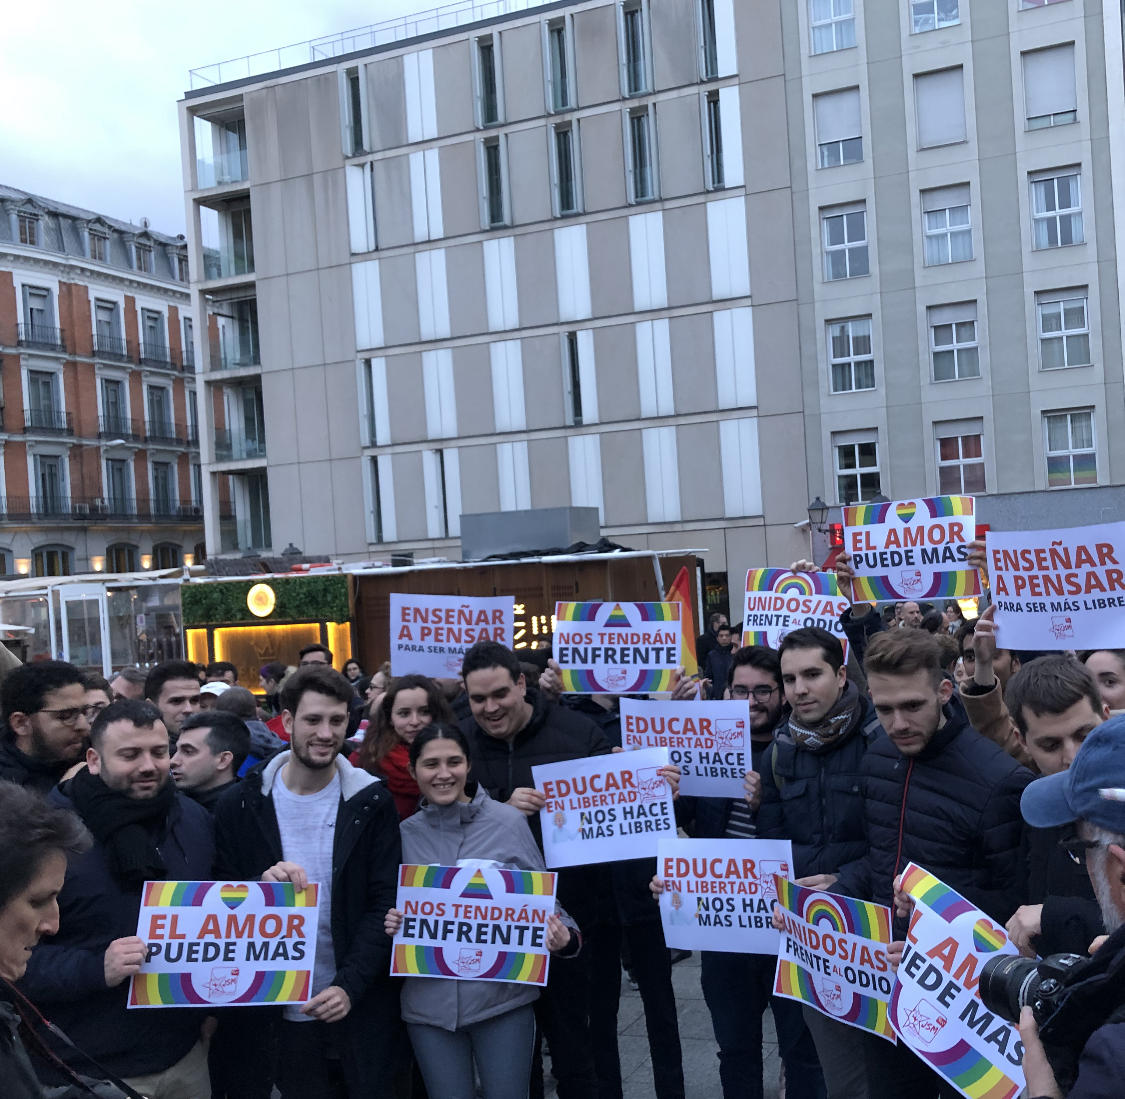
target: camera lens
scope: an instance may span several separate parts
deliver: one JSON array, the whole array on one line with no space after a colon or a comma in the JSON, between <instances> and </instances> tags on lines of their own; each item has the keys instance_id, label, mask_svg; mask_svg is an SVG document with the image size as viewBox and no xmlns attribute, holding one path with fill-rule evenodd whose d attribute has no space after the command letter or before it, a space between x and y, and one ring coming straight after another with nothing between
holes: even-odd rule
<instances>
[{"instance_id":1,"label":"camera lens","mask_svg":"<svg viewBox=\"0 0 1125 1099\"><path fill-rule=\"evenodd\" d=\"M988 1010L1014 1024L1018 1023L1022 1007L1032 1002L1040 983L1039 965L1035 960L1011 955L1002 955L989 960L982 970L977 993Z\"/></svg>"}]
</instances>

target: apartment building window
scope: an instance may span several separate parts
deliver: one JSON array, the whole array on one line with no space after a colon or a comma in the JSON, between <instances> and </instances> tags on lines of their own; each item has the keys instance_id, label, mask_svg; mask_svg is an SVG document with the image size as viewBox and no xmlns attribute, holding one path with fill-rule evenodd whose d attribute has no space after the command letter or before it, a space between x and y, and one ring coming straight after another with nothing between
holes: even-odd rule
<instances>
[{"instance_id":1,"label":"apartment building window","mask_svg":"<svg viewBox=\"0 0 1125 1099\"><path fill-rule=\"evenodd\" d=\"M498 71L495 40L492 37L477 39L477 90L480 125L488 127L500 123L500 101L498 83Z\"/></svg>"},{"instance_id":2,"label":"apartment building window","mask_svg":"<svg viewBox=\"0 0 1125 1099\"><path fill-rule=\"evenodd\" d=\"M626 116L628 152L629 199L635 203L653 200L656 196L654 154L654 138L651 112L647 107L628 112Z\"/></svg>"},{"instance_id":3,"label":"apartment building window","mask_svg":"<svg viewBox=\"0 0 1125 1099\"><path fill-rule=\"evenodd\" d=\"M106 548L106 571L111 574L129 573L138 571L137 556L137 547L126 544L116 544Z\"/></svg>"},{"instance_id":4,"label":"apartment building window","mask_svg":"<svg viewBox=\"0 0 1125 1099\"><path fill-rule=\"evenodd\" d=\"M190 280L190 275L188 259L186 254L175 253L174 256L174 271L176 280L182 283L188 283Z\"/></svg>"},{"instance_id":5,"label":"apartment building window","mask_svg":"<svg viewBox=\"0 0 1125 1099\"><path fill-rule=\"evenodd\" d=\"M963 68L959 66L939 71L914 75L917 136L918 149L932 148L963 142L967 139Z\"/></svg>"},{"instance_id":6,"label":"apartment building window","mask_svg":"<svg viewBox=\"0 0 1125 1099\"><path fill-rule=\"evenodd\" d=\"M833 437L833 447L838 503L843 504L869 501L881 492L881 484L877 441L873 433L867 438L860 439Z\"/></svg>"},{"instance_id":7,"label":"apartment building window","mask_svg":"<svg viewBox=\"0 0 1125 1099\"><path fill-rule=\"evenodd\" d=\"M489 228L506 225L504 176L501 140L498 138L483 142L485 198L487 224Z\"/></svg>"},{"instance_id":8,"label":"apartment building window","mask_svg":"<svg viewBox=\"0 0 1125 1099\"><path fill-rule=\"evenodd\" d=\"M1083 219L1081 205L1080 173L1075 171L1066 174L1054 175L1033 179L1031 185L1033 236L1033 247L1038 250L1084 243Z\"/></svg>"},{"instance_id":9,"label":"apartment building window","mask_svg":"<svg viewBox=\"0 0 1125 1099\"><path fill-rule=\"evenodd\" d=\"M577 213L580 209L575 131L573 125L568 124L554 127L554 154L553 163L555 179L556 211L560 216Z\"/></svg>"},{"instance_id":10,"label":"apartment building window","mask_svg":"<svg viewBox=\"0 0 1125 1099\"><path fill-rule=\"evenodd\" d=\"M384 542L383 511L383 498L381 482L379 458L373 457L370 462L370 471L372 487L373 519L373 526L374 542L379 543Z\"/></svg>"},{"instance_id":11,"label":"apartment building window","mask_svg":"<svg viewBox=\"0 0 1125 1099\"><path fill-rule=\"evenodd\" d=\"M29 400L27 427L49 431L58 431L65 430L67 426L66 417L59 407L59 376L53 372L47 371L28 371L27 379Z\"/></svg>"},{"instance_id":12,"label":"apartment building window","mask_svg":"<svg viewBox=\"0 0 1125 1099\"><path fill-rule=\"evenodd\" d=\"M58 576L71 576L71 564L72 552L69 547L59 546L49 546L36 549L33 554L34 570L35 577Z\"/></svg>"},{"instance_id":13,"label":"apartment building window","mask_svg":"<svg viewBox=\"0 0 1125 1099\"><path fill-rule=\"evenodd\" d=\"M937 452L938 486L940 495L961 495L986 492L985 469L982 446L982 420L935 424Z\"/></svg>"},{"instance_id":14,"label":"apartment building window","mask_svg":"<svg viewBox=\"0 0 1125 1099\"><path fill-rule=\"evenodd\" d=\"M106 459L104 490L105 503L111 515L118 516L129 513L130 485L128 463L125 459ZM134 571L131 569L115 569L111 571Z\"/></svg>"},{"instance_id":15,"label":"apartment building window","mask_svg":"<svg viewBox=\"0 0 1125 1099\"><path fill-rule=\"evenodd\" d=\"M148 425L148 434L152 437L159 439L169 439L173 437L172 417L171 412L172 408L171 391L161 386L148 386L147 391Z\"/></svg>"},{"instance_id":16,"label":"apartment building window","mask_svg":"<svg viewBox=\"0 0 1125 1099\"><path fill-rule=\"evenodd\" d=\"M189 316L184 316L183 321L182 355L184 368L190 371L194 371L195 361L193 327L193 319Z\"/></svg>"},{"instance_id":17,"label":"apartment building window","mask_svg":"<svg viewBox=\"0 0 1125 1099\"><path fill-rule=\"evenodd\" d=\"M649 89L648 68L648 0L633 0L622 5L620 29L623 61L623 82L625 95L645 94Z\"/></svg>"},{"instance_id":18,"label":"apartment building window","mask_svg":"<svg viewBox=\"0 0 1125 1099\"><path fill-rule=\"evenodd\" d=\"M163 314L154 310L141 310L142 340L142 360L148 360L162 364L167 362L168 358L165 335Z\"/></svg>"},{"instance_id":19,"label":"apartment building window","mask_svg":"<svg viewBox=\"0 0 1125 1099\"><path fill-rule=\"evenodd\" d=\"M39 218L34 214L17 214L19 243L34 247L39 246L40 238Z\"/></svg>"},{"instance_id":20,"label":"apartment building window","mask_svg":"<svg viewBox=\"0 0 1125 1099\"><path fill-rule=\"evenodd\" d=\"M253 242L253 233L250 207L247 205L240 209L232 210L229 215L229 226L232 245L232 274L236 275L253 273L255 269Z\"/></svg>"},{"instance_id":21,"label":"apartment building window","mask_svg":"<svg viewBox=\"0 0 1125 1099\"><path fill-rule=\"evenodd\" d=\"M346 121L348 130L348 151L350 155L357 155L366 151L363 129L363 96L360 71L358 67L345 71L347 115Z\"/></svg>"},{"instance_id":22,"label":"apartment building window","mask_svg":"<svg viewBox=\"0 0 1125 1099\"><path fill-rule=\"evenodd\" d=\"M1097 469L1093 413L1092 409L1045 414L1047 479L1049 488L1091 485L1097 484Z\"/></svg>"},{"instance_id":23,"label":"apartment building window","mask_svg":"<svg viewBox=\"0 0 1125 1099\"><path fill-rule=\"evenodd\" d=\"M724 187L724 172L720 98L718 91L707 94L706 101L707 135L708 145L709 186L716 189Z\"/></svg>"},{"instance_id":24,"label":"apartment building window","mask_svg":"<svg viewBox=\"0 0 1125 1099\"><path fill-rule=\"evenodd\" d=\"M140 242L134 242L134 267L137 271L149 274L154 274L154 255L152 246L148 244Z\"/></svg>"},{"instance_id":25,"label":"apartment building window","mask_svg":"<svg viewBox=\"0 0 1125 1099\"><path fill-rule=\"evenodd\" d=\"M715 79L718 75L717 38L716 32L715 0L699 0L702 35L702 72L704 79Z\"/></svg>"},{"instance_id":26,"label":"apartment building window","mask_svg":"<svg viewBox=\"0 0 1125 1099\"><path fill-rule=\"evenodd\" d=\"M103 435L128 437L132 432L128 424L125 383L119 379L102 378L101 383L102 409L102 423L101 427Z\"/></svg>"},{"instance_id":27,"label":"apartment building window","mask_svg":"<svg viewBox=\"0 0 1125 1099\"><path fill-rule=\"evenodd\" d=\"M427 536L433 538L459 537L460 532L460 517L461 511L459 465L459 457L457 449L422 451L424 490L427 512Z\"/></svg>"},{"instance_id":28,"label":"apartment building window","mask_svg":"<svg viewBox=\"0 0 1125 1099\"><path fill-rule=\"evenodd\" d=\"M872 322L870 316L847 320L829 322L828 328L831 383L832 393L838 393L875 389L874 361L872 354Z\"/></svg>"},{"instance_id":29,"label":"apartment building window","mask_svg":"<svg viewBox=\"0 0 1125 1099\"><path fill-rule=\"evenodd\" d=\"M565 338L571 409L571 422L576 426L581 426L583 422L583 412L580 361L579 357L578 332L567 332Z\"/></svg>"},{"instance_id":30,"label":"apartment building window","mask_svg":"<svg viewBox=\"0 0 1125 1099\"><path fill-rule=\"evenodd\" d=\"M820 54L855 47L856 43L853 0L810 0L810 22L813 54Z\"/></svg>"},{"instance_id":31,"label":"apartment building window","mask_svg":"<svg viewBox=\"0 0 1125 1099\"><path fill-rule=\"evenodd\" d=\"M928 266L973 260L973 249L969 184L923 191L921 196L924 243L924 262Z\"/></svg>"},{"instance_id":32,"label":"apartment building window","mask_svg":"<svg viewBox=\"0 0 1125 1099\"><path fill-rule=\"evenodd\" d=\"M1063 0L1020 0L1020 8L1024 10L1046 6L1049 4L1063 2Z\"/></svg>"},{"instance_id":33,"label":"apartment building window","mask_svg":"<svg viewBox=\"0 0 1125 1099\"><path fill-rule=\"evenodd\" d=\"M568 20L564 18L548 24L547 39L548 78L551 109L556 112L570 109L575 105L571 78L571 60L569 49Z\"/></svg>"},{"instance_id":34,"label":"apartment building window","mask_svg":"<svg viewBox=\"0 0 1125 1099\"><path fill-rule=\"evenodd\" d=\"M46 342L53 331L50 323L53 319L51 292L44 288L24 286L25 323L29 326L33 340Z\"/></svg>"},{"instance_id":35,"label":"apartment building window","mask_svg":"<svg viewBox=\"0 0 1125 1099\"><path fill-rule=\"evenodd\" d=\"M153 568L158 569L168 569L180 567L181 551L179 546L169 543L153 545Z\"/></svg>"},{"instance_id":36,"label":"apartment building window","mask_svg":"<svg viewBox=\"0 0 1125 1099\"><path fill-rule=\"evenodd\" d=\"M88 235L89 243L89 251L90 259L99 262L108 262L109 248L109 240L107 236L101 233L91 231Z\"/></svg>"},{"instance_id":37,"label":"apartment building window","mask_svg":"<svg viewBox=\"0 0 1125 1099\"><path fill-rule=\"evenodd\" d=\"M1039 297L1037 304L1041 368L1045 370L1091 365L1091 352L1087 294L1084 289L1061 296L1057 293Z\"/></svg>"},{"instance_id":38,"label":"apartment building window","mask_svg":"<svg viewBox=\"0 0 1125 1099\"><path fill-rule=\"evenodd\" d=\"M818 151L818 167L827 168L863 161L863 152L860 95L858 87L815 96L813 101Z\"/></svg>"},{"instance_id":39,"label":"apartment building window","mask_svg":"<svg viewBox=\"0 0 1125 1099\"><path fill-rule=\"evenodd\" d=\"M869 262L865 207L857 210L822 212L825 267L825 280L830 281L869 275Z\"/></svg>"},{"instance_id":40,"label":"apartment building window","mask_svg":"<svg viewBox=\"0 0 1125 1099\"><path fill-rule=\"evenodd\" d=\"M928 312L931 357L934 381L939 382L980 377L979 350L977 335L977 310L975 301L955 304L931 307Z\"/></svg>"},{"instance_id":41,"label":"apartment building window","mask_svg":"<svg viewBox=\"0 0 1125 1099\"><path fill-rule=\"evenodd\" d=\"M152 496L151 500L152 510L155 515L167 516L172 514L174 502L173 475L173 468L170 462L151 462Z\"/></svg>"},{"instance_id":42,"label":"apartment building window","mask_svg":"<svg viewBox=\"0 0 1125 1099\"><path fill-rule=\"evenodd\" d=\"M194 462L190 464L191 501L193 506L198 507L202 507L203 485L202 468L200 463Z\"/></svg>"},{"instance_id":43,"label":"apartment building window","mask_svg":"<svg viewBox=\"0 0 1125 1099\"><path fill-rule=\"evenodd\" d=\"M1027 129L1032 130L1077 122L1077 100L1074 43L1022 53Z\"/></svg>"},{"instance_id":44,"label":"apartment building window","mask_svg":"<svg viewBox=\"0 0 1125 1099\"><path fill-rule=\"evenodd\" d=\"M910 0L912 26L911 33L916 34L955 25L960 23L958 0Z\"/></svg>"},{"instance_id":45,"label":"apartment building window","mask_svg":"<svg viewBox=\"0 0 1125 1099\"><path fill-rule=\"evenodd\" d=\"M194 388L185 387L185 398L187 425L187 440L190 446L198 446L199 440L198 411L196 393Z\"/></svg>"},{"instance_id":46,"label":"apartment building window","mask_svg":"<svg viewBox=\"0 0 1125 1099\"><path fill-rule=\"evenodd\" d=\"M37 454L34 461L35 477L38 494L34 509L39 514L58 515L69 509L65 500L64 471L64 459L56 455L43 455Z\"/></svg>"}]
</instances>

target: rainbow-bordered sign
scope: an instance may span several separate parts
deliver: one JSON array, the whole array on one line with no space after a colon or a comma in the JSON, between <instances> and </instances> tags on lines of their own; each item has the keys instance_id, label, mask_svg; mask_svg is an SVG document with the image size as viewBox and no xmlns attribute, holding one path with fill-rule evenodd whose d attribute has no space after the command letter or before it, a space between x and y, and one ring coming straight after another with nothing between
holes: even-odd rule
<instances>
[{"instance_id":1,"label":"rainbow-bordered sign","mask_svg":"<svg viewBox=\"0 0 1125 1099\"><path fill-rule=\"evenodd\" d=\"M1023 1089L1022 1048L1017 1029L985 1009L976 992L983 964L998 953L1016 954L1003 928L949 886L914 862L903 872L902 888L915 900L915 910L892 993L889 1018L902 1041L969 1099L1013 1099Z\"/></svg>"},{"instance_id":2,"label":"rainbow-bordered sign","mask_svg":"<svg viewBox=\"0 0 1125 1099\"><path fill-rule=\"evenodd\" d=\"M890 913L886 907L801 887L778 875L776 879L778 905L786 925L779 944L774 993L807 1004L826 1016L894 1042L895 1036L887 1015L893 980L886 951L890 938Z\"/></svg>"},{"instance_id":3,"label":"rainbow-bordered sign","mask_svg":"<svg viewBox=\"0 0 1125 1099\"><path fill-rule=\"evenodd\" d=\"M318 925L319 885L313 884L298 892L291 883L162 881L145 883L136 934L147 943L147 959L140 972L132 978L128 998L129 1008L300 1003L308 1001Z\"/></svg>"},{"instance_id":4,"label":"rainbow-bordered sign","mask_svg":"<svg viewBox=\"0 0 1125 1099\"><path fill-rule=\"evenodd\" d=\"M400 868L396 908L403 913L402 925L394 940L391 975L546 985L549 957L545 941L548 917L555 912L556 877L555 873L474 865L453 867L403 864Z\"/></svg>"},{"instance_id":5,"label":"rainbow-bordered sign","mask_svg":"<svg viewBox=\"0 0 1125 1099\"><path fill-rule=\"evenodd\" d=\"M849 606L849 600L839 595L834 573L805 573L776 568L749 569L746 578L742 644L764 646L777 649L786 635L799 628L818 627L828 631L839 640L847 657L847 641L839 617Z\"/></svg>"},{"instance_id":6,"label":"rainbow-bordered sign","mask_svg":"<svg viewBox=\"0 0 1125 1099\"><path fill-rule=\"evenodd\" d=\"M978 571L967 566L968 547L975 537L974 499L966 496L945 496L844 507L844 549L855 571L854 598L858 601L892 601L967 597L981 594Z\"/></svg>"},{"instance_id":7,"label":"rainbow-bordered sign","mask_svg":"<svg viewBox=\"0 0 1125 1099\"><path fill-rule=\"evenodd\" d=\"M681 662L680 603L587 602L583 603L557 602L553 655L561 668L564 692L572 693L615 694L664 692L673 689L673 672Z\"/></svg>"}]
</instances>

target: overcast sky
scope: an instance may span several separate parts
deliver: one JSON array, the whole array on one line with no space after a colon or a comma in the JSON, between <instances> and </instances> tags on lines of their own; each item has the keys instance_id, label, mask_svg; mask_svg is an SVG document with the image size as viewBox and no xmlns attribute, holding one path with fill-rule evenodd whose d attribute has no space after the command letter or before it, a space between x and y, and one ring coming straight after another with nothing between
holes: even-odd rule
<instances>
[{"instance_id":1,"label":"overcast sky","mask_svg":"<svg viewBox=\"0 0 1125 1099\"><path fill-rule=\"evenodd\" d=\"M0 42L0 183L136 223L147 215L154 229L174 235L185 230L177 104L189 86L188 70L439 6L435 0L317 0L196 0L188 6L147 0L34 0L23 16L34 16L21 33L9 25Z\"/></svg>"}]
</instances>

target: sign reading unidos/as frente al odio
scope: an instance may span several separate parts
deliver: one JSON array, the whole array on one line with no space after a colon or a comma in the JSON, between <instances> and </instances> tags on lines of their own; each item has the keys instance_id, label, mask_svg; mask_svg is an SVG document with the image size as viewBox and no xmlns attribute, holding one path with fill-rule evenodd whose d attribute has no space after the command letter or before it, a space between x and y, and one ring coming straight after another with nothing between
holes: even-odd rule
<instances>
[{"instance_id":1,"label":"sign reading unidos/as frente al odio","mask_svg":"<svg viewBox=\"0 0 1125 1099\"><path fill-rule=\"evenodd\" d=\"M833 634L840 642L847 655L847 641L839 616L850 607L849 600L839 595L834 573L795 573L789 570L776 568L749 569L746 579L742 643L777 649L786 635L799 628L819 627Z\"/></svg>"},{"instance_id":2,"label":"sign reading unidos/as frente al odio","mask_svg":"<svg viewBox=\"0 0 1125 1099\"><path fill-rule=\"evenodd\" d=\"M549 961L546 939L548 917L555 912L556 874L469 864L457 867L412 865L400 866L396 908L403 913L403 922L393 942L391 975L546 985Z\"/></svg>"},{"instance_id":3,"label":"sign reading unidos/as frente al odio","mask_svg":"<svg viewBox=\"0 0 1125 1099\"><path fill-rule=\"evenodd\" d=\"M556 606L556 624L552 642L554 659L560 664L564 692L617 694L663 692L672 690L674 670L681 664L681 624L679 603L586 602L582 603L558 602Z\"/></svg>"},{"instance_id":4,"label":"sign reading unidos/as frente al odio","mask_svg":"<svg viewBox=\"0 0 1125 1099\"><path fill-rule=\"evenodd\" d=\"M136 934L147 944L147 957L140 972L132 977L128 1000L129 1008L151 1008L218 1005L235 1006L304 1002L308 1000L318 924L318 885L312 884L298 893L290 883L162 881L145 883Z\"/></svg>"},{"instance_id":5,"label":"sign reading unidos/as frente al odio","mask_svg":"<svg viewBox=\"0 0 1125 1099\"><path fill-rule=\"evenodd\" d=\"M514 603L510 597L458 597L434 595L391 593L390 598L390 634L392 675L419 674L437 678L455 678L460 676L464 653L477 641L492 640L512 648L514 635Z\"/></svg>"},{"instance_id":6,"label":"sign reading unidos/as frente al odio","mask_svg":"<svg viewBox=\"0 0 1125 1099\"><path fill-rule=\"evenodd\" d=\"M986 1010L977 993L982 967L993 956L1018 953L1006 937L1005 930L950 887L913 862L903 872L902 888L914 899L916 905L897 975L890 1005L890 1019L901 1040L935 1071L970 1099L1014 1099L1023 1090L1023 1047L1016 1027Z\"/></svg>"},{"instance_id":7,"label":"sign reading unidos/as frente al odio","mask_svg":"<svg viewBox=\"0 0 1125 1099\"><path fill-rule=\"evenodd\" d=\"M892 994L893 978L886 952L890 939L890 910L874 904L802 887L778 877L777 895L785 926L779 946L774 993L809 1005L828 1017L894 1042L896 1038L888 1018L888 1004Z\"/></svg>"},{"instance_id":8,"label":"sign reading unidos/as frente al odio","mask_svg":"<svg viewBox=\"0 0 1125 1099\"><path fill-rule=\"evenodd\" d=\"M772 913L776 897L775 875L787 879L793 865L790 840L706 839L701 840L669 839L660 841L656 873L665 886L659 900L666 945L680 949L777 955L781 934L772 927Z\"/></svg>"},{"instance_id":9,"label":"sign reading unidos/as frente al odio","mask_svg":"<svg viewBox=\"0 0 1125 1099\"><path fill-rule=\"evenodd\" d=\"M975 538L974 501L972 497L948 496L844 507L844 547L854 571L853 593L857 601L892 601L967 597L980 594L979 573L967 565L969 543Z\"/></svg>"},{"instance_id":10,"label":"sign reading unidos/as frente al odio","mask_svg":"<svg viewBox=\"0 0 1125 1099\"><path fill-rule=\"evenodd\" d=\"M987 554L998 641L1004 648L1033 649L1125 648L1125 522L1042 531L987 532Z\"/></svg>"},{"instance_id":11,"label":"sign reading unidos/as frente al odio","mask_svg":"<svg viewBox=\"0 0 1125 1099\"><path fill-rule=\"evenodd\" d=\"M622 741L624 749L667 748L671 763L681 768L680 791L684 795L729 798L743 796L743 781L751 759L749 705L747 701L715 701L693 702L650 701L622 698L620 702Z\"/></svg>"},{"instance_id":12,"label":"sign reading unidos/as frente al odio","mask_svg":"<svg viewBox=\"0 0 1125 1099\"><path fill-rule=\"evenodd\" d=\"M677 834L671 790L660 769L669 765L668 749L644 749L536 766L531 769L536 788L547 800L539 814L545 863L552 868L626 860L656 856L660 840Z\"/></svg>"}]
</instances>

